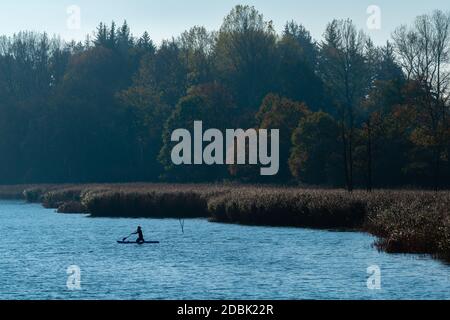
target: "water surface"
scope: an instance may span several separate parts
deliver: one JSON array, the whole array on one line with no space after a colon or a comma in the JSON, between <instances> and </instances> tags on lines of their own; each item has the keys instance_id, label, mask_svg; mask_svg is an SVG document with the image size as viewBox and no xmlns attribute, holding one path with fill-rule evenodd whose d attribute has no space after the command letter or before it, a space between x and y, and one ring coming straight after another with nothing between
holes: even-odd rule
<instances>
[{"instance_id":1,"label":"water surface","mask_svg":"<svg viewBox=\"0 0 450 320\"><path fill-rule=\"evenodd\" d=\"M0 299L450 299L450 266L426 256L408 255L391 255L380 253L372 247L374 238L367 234L334 232L289 228L269 228L216 224L201 220L186 220L184 235L177 220L123 219L96 219L81 215L61 215L37 205L11 201L0 201ZM115 241L131 233L139 223L143 227L147 240L160 240L161 245L118 245ZM81 290L70 291L67 286L67 267L77 264L81 271ZM369 290L367 268L376 264L381 270L381 290Z\"/></svg>"}]
</instances>

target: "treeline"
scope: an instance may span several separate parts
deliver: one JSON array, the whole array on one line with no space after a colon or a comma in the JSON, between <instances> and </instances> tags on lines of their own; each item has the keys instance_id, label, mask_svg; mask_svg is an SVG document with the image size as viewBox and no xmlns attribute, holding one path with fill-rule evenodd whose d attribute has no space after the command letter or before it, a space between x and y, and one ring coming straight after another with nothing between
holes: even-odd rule
<instances>
[{"instance_id":1,"label":"treeline","mask_svg":"<svg viewBox=\"0 0 450 320\"><path fill-rule=\"evenodd\" d=\"M24 32L0 39L0 183L166 181L192 182L234 180L251 182L294 183L355 188L417 186L437 189L450 187L449 151L450 147L449 93L450 69L450 15L439 11L418 17L411 26L400 26L386 45L378 47L349 20L335 20L329 23L321 41L316 41L300 23L288 22L281 34L252 6L236 6L225 19L219 31L211 32L198 25L177 37L155 46L147 32L139 37L133 36L126 22L121 26L100 24L92 37L81 43L67 43L43 34ZM280 129L280 173L273 178L260 177L258 168L242 166L203 166L175 167L170 162L170 134L176 128L192 128L194 120L202 120L205 128L257 128Z\"/></svg>"}]
</instances>

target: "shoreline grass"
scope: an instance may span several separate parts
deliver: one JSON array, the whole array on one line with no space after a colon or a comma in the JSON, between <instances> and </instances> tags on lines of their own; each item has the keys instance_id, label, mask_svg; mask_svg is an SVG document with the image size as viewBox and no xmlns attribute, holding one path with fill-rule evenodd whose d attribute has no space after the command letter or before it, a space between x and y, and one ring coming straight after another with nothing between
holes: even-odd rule
<instances>
[{"instance_id":1,"label":"shoreline grass","mask_svg":"<svg viewBox=\"0 0 450 320\"><path fill-rule=\"evenodd\" d=\"M260 226L297 227L320 229L353 230L367 232L379 237L375 244L378 249L391 253L412 253L429 254L450 261L450 192L381 190L372 192L356 191L351 193L341 190L307 189L273 186L210 184L156 184L136 183L129 184L52 185L12 186L0 186L0 198L22 198L30 202L41 202L45 207L58 209L59 213L88 213L93 217L171 218L208 218L211 222L232 223Z\"/></svg>"},{"instance_id":2,"label":"shoreline grass","mask_svg":"<svg viewBox=\"0 0 450 320\"><path fill-rule=\"evenodd\" d=\"M191 185L143 184L141 185L124 185L102 190L91 190L85 193L82 199L82 203L86 207L93 217L123 217L126 211L125 217L144 218L209 218L208 205L208 200L228 191L226 188L218 187L211 185Z\"/></svg>"}]
</instances>

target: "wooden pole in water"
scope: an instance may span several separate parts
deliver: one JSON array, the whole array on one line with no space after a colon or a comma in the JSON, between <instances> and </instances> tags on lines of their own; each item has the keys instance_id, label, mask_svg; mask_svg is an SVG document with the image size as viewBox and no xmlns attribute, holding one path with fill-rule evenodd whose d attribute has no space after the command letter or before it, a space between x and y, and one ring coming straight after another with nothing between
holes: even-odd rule
<instances>
[{"instance_id":1,"label":"wooden pole in water","mask_svg":"<svg viewBox=\"0 0 450 320\"><path fill-rule=\"evenodd\" d=\"M179 220L182 232L184 235L184 228L185 220L180 218Z\"/></svg>"}]
</instances>

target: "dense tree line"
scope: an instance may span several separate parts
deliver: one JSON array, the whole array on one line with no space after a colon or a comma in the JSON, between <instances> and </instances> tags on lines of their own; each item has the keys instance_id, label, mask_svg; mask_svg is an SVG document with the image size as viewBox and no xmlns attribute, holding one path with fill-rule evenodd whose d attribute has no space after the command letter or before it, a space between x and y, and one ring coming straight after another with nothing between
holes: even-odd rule
<instances>
[{"instance_id":1,"label":"dense tree line","mask_svg":"<svg viewBox=\"0 0 450 320\"><path fill-rule=\"evenodd\" d=\"M133 36L126 22L121 26L100 24L92 37L83 42L67 43L42 33L22 32L10 37L0 37L0 183L50 182L175 181L212 181L233 180L278 183L299 183L329 186L344 186L350 190L357 188L415 186L441 188L450 186L449 152L450 148L449 88L450 74L450 15L440 11L418 17L412 25L399 27L385 46L378 47L349 20L335 20L329 23L321 41L316 41L300 23L288 22L281 34L252 6L236 6L225 19L219 31L211 32L198 25L177 37L155 45L147 32L139 37ZM171 131L178 128L191 128L194 120L203 120L205 128L249 128L280 129L280 173L275 177L262 179L254 167L239 166L223 167L177 167L170 163Z\"/></svg>"}]
</instances>

